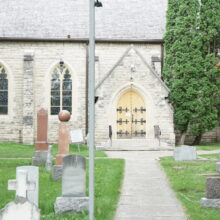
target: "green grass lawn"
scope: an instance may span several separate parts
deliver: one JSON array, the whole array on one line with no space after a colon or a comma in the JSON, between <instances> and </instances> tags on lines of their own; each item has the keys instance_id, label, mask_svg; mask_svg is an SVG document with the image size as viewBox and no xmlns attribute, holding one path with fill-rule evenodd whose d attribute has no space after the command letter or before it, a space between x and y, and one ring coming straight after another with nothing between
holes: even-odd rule
<instances>
[{"instance_id":1,"label":"green grass lawn","mask_svg":"<svg viewBox=\"0 0 220 220\"><path fill-rule=\"evenodd\" d=\"M202 174L216 173L216 167L215 162L178 162L174 161L172 157L163 157L165 158L160 158L160 162L164 169L168 177L171 186L176 193L177 196L180 200L185 208L186 212L189 217L189 220L220 220L220 210L216 209L200 207L200 199L205 196L205 183L206 177Z\"/></svg>"},{"instance_id":2,"label":"green grass lawn","mask_svg":"<svg viewBox=\"0 0 220 220\"><path fill-rule=\"evenodd\" d=\"M199 155L199 157L210 159L220 160L220 155L218 154L205 154L203 155Z\"/></svg>"},{"instance_id":3,"label":"green grass lawn","mask_svg":"<svg viewBox=\"0 0 220 220\"><path fill-rule=\"evenodd\" d=\"M216 150L220 150L220 143L203 143L198 146L194 146L198 149L196 150L205 150L209 151Z\"/></svg>"},{"instance_id":4,"label":"green grass lawn","mask_svg":"<svg viewBox=\"0 0 220 220\"><path fill-rule=\"evenodd\" d=\"M120 192L120 189L123 176L124 166L124 160L118 159L101 159L101 158L95 161L95 220L113 220ZM53 181L51 174L46 171L44 167L40 167L40 180L39 208L41 209L41 213L42 219L47 220L84 220L88 219L88 213L81 213L73 215L63 215L59 217L55 217L53 208L56 197L61 196L61 181ZM15 159L13 160L9 159L0 160L0 209L4 207L8 203L15 199L15 191L7 191L7 183L9 179L15 179L16 171L17 166L31 165L31 159ZM3 152L3 156L0 157L5 157L12 153L11 157L16 158L24 157L31 158L34 148L30 146L24 146L17 144L7 144L3 143L5 144L0 144L0 152ZM88 155L88 152L86 148L81 148L81 154ZM96 156L106 156L105 153L100 151ZM73 146L70 152L74 152L75 147ZM87 190L88 188L88 171L87 173ZM88 159L87 161L87 172L88 170ZM15 148L15 152L11 149ZM18 149L16 149L17 145ZM88 196L88 189L87 194Z\"/></svg>"},{"instance_id":5,"label":"green grass lawn","mask_svg":"<svg viewBox=\"0 0 220 220\"><path fill-rule=\"evenodd\" d=\"M0 159L3 158L32 158L33 154L34 154L35 148L34 146L23 145L18 143L9 143L5 142L7 143L0 143ZM78 150L77 145L73 144L71 144L70 147L70 153L79 154L83 156L88 157L89 156L88 149L85 145L80 146L80 152L78 152ZM106 157L106 154L102 151L96 151L95 154L96 157ZM53 155L55 156L58 150L57 144L54 144L53 147Z\"/></svg>"}]
</instances>

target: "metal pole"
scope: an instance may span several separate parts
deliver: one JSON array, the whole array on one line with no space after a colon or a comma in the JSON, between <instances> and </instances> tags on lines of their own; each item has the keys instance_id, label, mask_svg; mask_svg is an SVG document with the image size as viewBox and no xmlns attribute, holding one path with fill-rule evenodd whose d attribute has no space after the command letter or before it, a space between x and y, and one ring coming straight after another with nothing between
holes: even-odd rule
<instances>
[{"instance_id":1,"label":"metal pole","mask_svg":"<svg viewBox=\"0 0 220 220\"><path fill-rule=\"evenodd\" d=\"M89 220L93 220L94 218L94 148L95 126L95 102L94 104L95 96L95 4L94 0L90 0L89 13L89 73L88 80L89 78L88 87L88 100L89 104L88 107L89 119L88 124L89 130L88 128L89 134Z\"/></svg>"}]
</instances>

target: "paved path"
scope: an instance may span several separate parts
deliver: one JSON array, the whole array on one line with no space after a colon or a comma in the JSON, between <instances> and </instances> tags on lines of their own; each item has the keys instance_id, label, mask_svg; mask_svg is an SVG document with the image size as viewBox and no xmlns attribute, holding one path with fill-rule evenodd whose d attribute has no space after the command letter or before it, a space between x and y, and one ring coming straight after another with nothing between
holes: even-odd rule
<instances>
[{"instance_id":1,"label":"paved path","mask_svg":"<svg viewBox=\"0 0 220 220\"><path fill-rule=\"evenodd\" d=\"M106 152L109 157L116 158L124 158L126 162L125 163L125 174L118 208L116 214L115 220L187 220L182 207L181 208L180 202L176 198L174 193L169 186L165 175L159 164L157 159L162 156L168 156L173 154L173 152L163 151L137 151L133 152L125 151L113 151L111 152Z\"/></svg>"}]
</instances>

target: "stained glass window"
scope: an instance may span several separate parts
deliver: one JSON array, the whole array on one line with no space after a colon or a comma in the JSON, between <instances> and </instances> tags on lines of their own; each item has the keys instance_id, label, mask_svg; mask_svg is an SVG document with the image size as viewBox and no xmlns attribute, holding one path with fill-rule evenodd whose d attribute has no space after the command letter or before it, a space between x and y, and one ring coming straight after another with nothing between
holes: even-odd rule
<instances>
[{"instance_id":1,"label":"stained glass window","mask_svg":"<svg viewBox=\"0 0 220 220\"><path fill-rule=\"evenodd\" d=\"M8 114L8 79L7 74L3 66L0 66L0 115L4 115Z\"/></svg>"},{"instance_id":2,"label":"stained glass window","mask_svg":"<svg viewBox=\"0 0 220 220\"><path fill-rule=\"evenodd\" d=\"M71 114L72 110L72 81L70 72L68 68L64 65L59 65L57 66L56 66L52 74L51 83L51 113L52 115L56 115L62 110L68 110Z\"/></svg>"}]
</instances>

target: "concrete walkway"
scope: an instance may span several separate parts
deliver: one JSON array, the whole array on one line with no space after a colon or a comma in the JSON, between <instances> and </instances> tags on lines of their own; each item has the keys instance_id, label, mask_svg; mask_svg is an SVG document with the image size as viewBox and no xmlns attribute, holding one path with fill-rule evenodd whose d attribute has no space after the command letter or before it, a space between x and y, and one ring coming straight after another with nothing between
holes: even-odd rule
<instances>
[{"instance_id":1,"label":"concrete walkway","mask_svg":"<svg viewBox=\"0 0 220 220\"><path fill-rule=\"evenodd\" d=\"M158 162L158 158L164 156L168 156L173 154L173 152L163 151L121 151L109 152L108 150L107 155L111 158L121 158L125 159L125 174L122 188L121 195L118 207L115 220L187 220L182 207L179 202L176 198L174 193L169 186L165 175Z\"/></svg>"}]
</instances>

